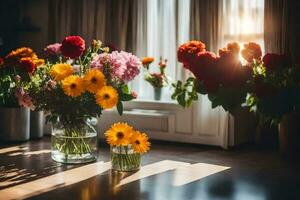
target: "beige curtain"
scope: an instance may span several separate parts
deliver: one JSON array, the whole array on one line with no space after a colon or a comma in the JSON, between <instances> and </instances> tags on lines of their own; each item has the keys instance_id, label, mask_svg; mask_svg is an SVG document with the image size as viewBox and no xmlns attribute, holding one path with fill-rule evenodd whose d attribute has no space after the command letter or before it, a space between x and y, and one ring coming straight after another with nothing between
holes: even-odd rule
<instances>
[{"instance_id":1,"label":"beige curtain","mask_svg":"<svg viewBox=\"0 0 300 200\"><path fill-rule=\"evenodd\" d=\"M49 42L54 42L61 41L66 35L80 35L88 42L95 38L103 41L104 43L115 46L117 49L131 51L135 51L136 42L137 14L137 0L121 0L123 1L115 0L49 0Z\"/></svg>"},{"instance_id":2,"label":"beige curtain","mask_svg":"<svg viewBox=\"0 0 300 200\"><path fill-rule=\"evenodd\" d=\"M265 0L265 4L264 8L265 12L264 19L265 23L264 24L264 36L265 46L266 52L279 53L284 53L286 48L286 39L287 31L286 26L287 24L285 23L287 19L287 1L283 0Z\"/></svg>"},{"instance_id":3,"label":"beige curtain","mask_svg":"<svg viewBox=\"0 0 300 200\"><path fill-rule=\"evenodd\" d=\"M289 58L294 62L292 63L300 65L300 53L299 49L300 41L299 34L300 36L300 22L299 24L300 14L299 10L300 8L300 1L284 0L265 0L265 15L264 38L267 52L279 53L283 53L289 56Z\"/></svg>"},{"instance_id":4,"label":"beige curtain","mask_svg":"<svg viewBox=\"0 0 300 200\"><path fill-rule=\"evenodd\" d=\"M190 35L191 39L195 39L203 41L207 46L210 51L217 52L218 46L221 42L221 25L222 1L220 0L191 0L191 26Z\"/></svg>"}]
</instances>

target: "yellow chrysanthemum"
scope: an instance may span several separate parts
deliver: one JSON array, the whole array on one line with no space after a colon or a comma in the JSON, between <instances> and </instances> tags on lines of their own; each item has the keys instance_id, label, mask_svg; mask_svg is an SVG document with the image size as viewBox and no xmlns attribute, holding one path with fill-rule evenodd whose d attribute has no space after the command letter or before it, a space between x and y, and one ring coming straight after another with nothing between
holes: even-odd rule
<instances>
[{"instance_id":1,"label":"yellow chrysanthemum","mask_svg":"<svg viewBox=\"0 0 300 200\"><path fill-rule=\"evenodd\" d=\"M104 86L106 85L106 81L105 77L103 73L97 69L91 69L93 70L89 70L84 76L83 79L83 83L86 90L92 93L96 93L99 90Z\"/></svg>"},{"instance_id":2,"label":"yellow chrysanthemum","mask_svg":"<svg viewBox=\"0 0 300 200\"><path fill-rule=\"evenodd\" d=\"M65 94L69 96L76 97L81 95L84 91L83 87L82 80L79 76L75 75L70 75L72 76L69 76L62 81L62 87Z\"/></svg>"},{"instance_id":3,"label":"yellow chrysanthemum","mask_svg":"<svg viewBox=\"0 0 300 200\"><path fill-rule=\"evenodd\" d=\"M148 136L144 133L138 132L140 131L135 131L132 135L130 141L131 144L135 152L140 153L146 153L150 148L150 142L148 140Z\"/></svg>"},{"instance_id":4,"label":"yellow chrysanthemum","mask_svg":"<svg viewBox=\"0 0 300 200\"><path fill-rule=\"evenodd\" d=\"M50 73L53 78L57 81L60 81L64 79L72 74L73 74L73 69L71 65L69 64L64 63L61 63L53 65L51 69L50 68Z\"/></svg>"},{"instance_id":5,"label":"yellow chrysanthemum","mask_svg":"<svg viewBox=\"0 0 300 200\"><path fill-rule=\"evenodd\" d=\"M117 104L118 100L118 92L111 86L103 86L96 94L96 100L97 104L101 106L104 109L109 109L113 107Z\"/></svg>"},{"instance_id":6,"label":"yellow chrysanthemum","mask_svg":"<svg viewBox=\"0 0 300 200\"><path fill-rule=\"evenodd\" d=\"M113 146L125 146L129 145L131 136L133 131L133 128L126 123L120 123L120 122L112 125L110 129L106 131L105 136L106 134L108 144L112 145Z\"/></svg>"}]
</instances>

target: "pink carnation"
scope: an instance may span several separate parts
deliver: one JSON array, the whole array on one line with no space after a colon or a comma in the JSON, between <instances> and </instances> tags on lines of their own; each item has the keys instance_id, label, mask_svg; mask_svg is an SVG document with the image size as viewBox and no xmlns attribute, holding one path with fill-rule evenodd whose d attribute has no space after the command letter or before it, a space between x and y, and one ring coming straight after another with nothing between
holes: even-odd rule
<instances>
[{"instance_id":1,"label":"pink carnation","mask_svg":"<svg viewBox=\"0 0 300 200\"><path fill-rule=\"evenodd\" d=\"M36 109L35 108L35 107L32 102L32 98L25 92L23 88L19 88L15 91L15 95L18 100L19 105L25 107L30 108L32 110Z\"/></svg>"},{"instance_id":2,"label":"pink carnation","mask_svg":"<svg viewBox=\"0 0 300 200\"><path fill-rule=\"evenodd\" d=\"M142 65L141 61L134 55L133 54L122 51L120 53L123 57L125 60L127 68L124 73L122 79L125 82L131 81L132 80L139 74L141 65Z\"/></svg>"},{"instance_id":3,"label":"pink carnation","mask_svg":"<svg viewBox=\"0 0 300 200\"><path fill-rule=\"evenodd\" d=\"M109 64L111 72L111 75L114 80L120 81L126 83L131 80L138 75L140 71L141 61L135 56L130 53L123 51L119 52L117 51L113 51L113 52L109 54L105 53L100 54L95 57L91 63L91 67L93 68L97 68L102 71L105 64Z\"/></svg>"},{"instance_id":4,"label":"pink carnation","mask_svg":"<svg viewBox=\"0 0 300 200\"><path fill-rule=\"evenodd\" d=\"M48 45L45 49L46 53L48 53L50 55L57 55L61 54L61 44L59 43L56 43Z\"/></svg>"}]
</instances>

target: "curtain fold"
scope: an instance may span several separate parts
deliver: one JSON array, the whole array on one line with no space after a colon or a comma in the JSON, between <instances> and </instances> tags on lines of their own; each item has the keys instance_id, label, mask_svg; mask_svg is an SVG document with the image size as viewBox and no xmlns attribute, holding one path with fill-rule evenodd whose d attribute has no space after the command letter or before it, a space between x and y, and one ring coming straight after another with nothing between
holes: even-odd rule
<instances>
[{"instance_id":1,"label":"curtain fold","mask_svg":"<svg viewBox=\"0 0 300 200\"><path fill-rule=\"evenodd\" d=\"M60 41L67 35L80 35L88 42L95 38L101 40L106 44L111 45L120 50L135 51L136 44L137 14L137 0L124 0L120 1L116 0L49 0L49 43Z\"/></svg>"},{"instance_id":2,"label":"curtain fold","mask_svg":"<svg viewBox=\"0 0 300 200\"><path fill-rule=\"evenodd\" d=\"M211 1L203 0L191 0L191 30L190 35L191 39L196 39L200 40L206 44L208 50L216 53L221 42L221 21L222 5L223 1L219 0L209 0Z\"/></svg>"},{"instance_id":3,"label":"curtain fold","mask_svg":"<svg viewBox=\"0 0 300 200\"><path fill-rule=\"evenodd\" d=\"M212 0L208 1L204 0L191 0L191 12L190 19L191 21L190 36L192 40L199 40L205 43L207 49L213 52L217 53L218 48L220 48L222 41L221 25L222 10L223 0ZM207 96L200 95L198 100L193 106L193 132L195 133L211 135L221 135L223 138L223 148L227 148L228 144L229 118L229 114L221 107L213 109L211 107L211 103L207 97Z\"/></svg>"},{"instance_id":4,"label":"curtain fold","mask_svg":"<svg viewBox=\"0 0 300 200\"><path fill-rule=\"evenodd\" d=\"M265 0L264 13L265 11L264 20L264 36L265 46L266 52L277 53L285 53L286 49L286 45L287 25L286 21L287 19L287 1L283 0Z\"/></svg>"},{"instance_id":5,"label":"curtain fold","mask_svg":"<svg viewBox=\"0 0 300 200\"><path fill-rule=\"evenodd\" d=\"M293 64L300 64L300 53L299 49L300 41L299 34L300 36L300 26L298 21L300 17L299 9L300 9L300 1L284 0L265 0L265 15L264 19L265 23L264 30L264 38L267 52L278 53L285 54L292 60Z\"/></svg>"}]
</instances>

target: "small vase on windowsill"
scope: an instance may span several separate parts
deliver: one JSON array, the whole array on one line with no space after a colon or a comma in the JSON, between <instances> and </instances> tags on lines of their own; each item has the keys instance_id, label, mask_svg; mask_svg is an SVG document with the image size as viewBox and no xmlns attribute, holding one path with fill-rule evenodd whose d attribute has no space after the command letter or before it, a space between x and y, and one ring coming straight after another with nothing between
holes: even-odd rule
<instances>
[{"instance_id":1,"label":"small vase on windowsill","mask_svg":"<svg viewBox=\"0 0 300 200\"><path fill-rule=\"evenodd\" d=\"M111 149L111 159L112 169L118 171L125 172L132 171L136 171L140 169L141 163L141 154L134 151L131 145L127 145L129 146L112 146Z\"/></svg>"},{"instance_id":2,"label":"small vase on windowsill","mask_svg":"<svg viewBox=\"0 0 300 200\"><path fill-rule=\"evenodd\" d=\"M154 100L158 101L161 100L162 91L162 87L154 87Z\"/></svg>"}]
</instances>

